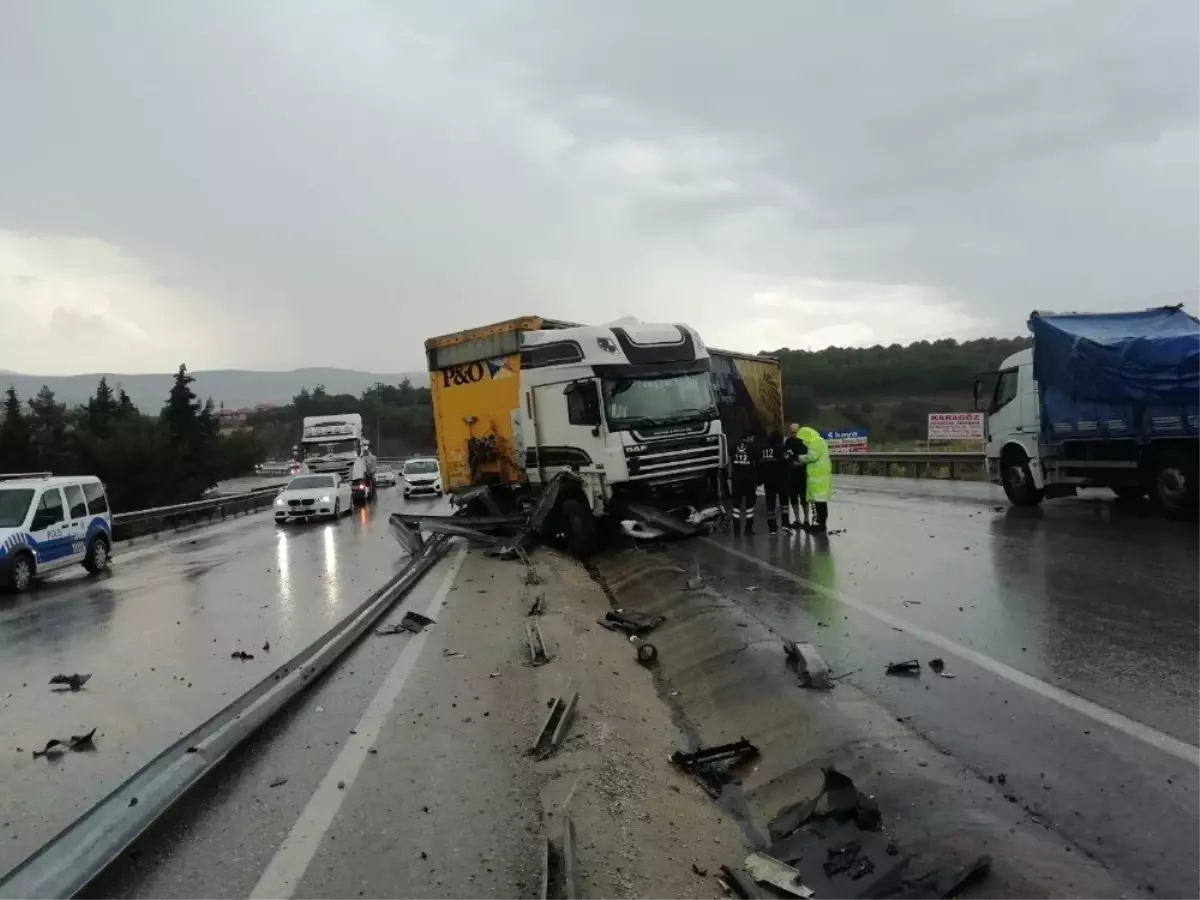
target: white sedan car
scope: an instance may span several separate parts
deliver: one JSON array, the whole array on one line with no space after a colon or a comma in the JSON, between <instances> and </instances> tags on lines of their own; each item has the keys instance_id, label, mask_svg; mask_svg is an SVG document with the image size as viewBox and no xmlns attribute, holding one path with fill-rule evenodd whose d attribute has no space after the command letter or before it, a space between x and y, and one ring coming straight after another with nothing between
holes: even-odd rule
<instances>
[{"instance_id":1,"label":"white sedan car","mask_svg":"<svg viewBox=\"0 0 1200 900\"><path fill-rule=\"evenodd\" d=\"M397 475L394 469L389 466L380 466L376 469L375 476L376 488L390 487L395 486L397 482Z\"/></svg>"},{"instance_id":2,"label":"white sedan car","mask_svg":"<svg viewBox=\"0 0 1200 900\"><path fill-rule=\"evenodd\" d=\"M277 524L300 519L305 520L316 517L336 517L350 514L353 508L350 483L345 479L333 474L302 474L293 478L275 500L274 511Z\"/></svg>"}]
</instances>

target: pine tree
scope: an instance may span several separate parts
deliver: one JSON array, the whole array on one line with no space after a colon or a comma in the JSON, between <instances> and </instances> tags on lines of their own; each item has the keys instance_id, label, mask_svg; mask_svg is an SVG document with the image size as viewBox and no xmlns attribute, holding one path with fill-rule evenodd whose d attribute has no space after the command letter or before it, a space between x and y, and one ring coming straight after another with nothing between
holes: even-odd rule
<instances>
[{"instance_id":1,"label":"pine tree","mask_svg":"<svg viewBox=\"0 0 1200 900\"><path fill-rule=\"evenodd\" d=\"M30 428L27 418L23 415L20 401L14 387L10 386L6 393L3 407L4 417L0 425L0 471L15 472L29 471L32 467L33 457Z\"/></svg>"},{"instance_id":2,"label":"pine tree","mask_svg":"<svg viewBox=\"0 0 1200 900\"><path fill-rule=\"evenodd\" d=\"M87 420L92 431L97 437L106 438L111 434L111 426L119 411L118 403L114 398L112 390L107 383L106 377L102 376L98 384L95 395L87 403Z\"/></svg>"},{"instance_id":3,"label":"pine tree","mask_svg":"<svg viewBox=\"0 0 1200 900\"><path fill-rule=\"evenodd\" d=\"M120 388L117 403L119 416L123 419L129 418L138 414L137 408L123 388Z\"/></svg>"},{"instance_id":4,"label":"pine tree","mask_svg":"<svg viewBox=\"0 0 1200 900\"><path fill-rule=\"evenodd\" d=\"M66 405L57 402L53 391L44 384L36 397L28 401L31 414L28 421L35 466L40 469L61 473L68 468L71 457L67 439L67 420Z\"/></svg>"},{"instance_id":5,"label":"pine tree","mask_svg":"<svg viewBox=\"0 0 1200 900\"><path fill-rule=\"evenodd\" d=\"M162 419L167 426L173 441L176 445L193 448L199 443L200 431L199 424L200 406L191 387L195 379L188 374L186 366L181 363L162 413Z\"/></svg>"}]
</instances>

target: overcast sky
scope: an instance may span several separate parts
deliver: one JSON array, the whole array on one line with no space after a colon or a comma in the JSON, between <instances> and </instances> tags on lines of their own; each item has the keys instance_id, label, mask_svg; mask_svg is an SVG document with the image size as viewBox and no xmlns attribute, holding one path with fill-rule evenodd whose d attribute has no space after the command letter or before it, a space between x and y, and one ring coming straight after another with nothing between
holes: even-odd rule
<instances>
[{"instance_id":1,"label":"overcast sky","mask_svg":"<svg viewBox=\"0 0 1200 900\"><path fill-rule=\"evenodd\" d=\"M1196 299L1199 276L1198 4L1193 0L851 3L786 0L606 0L602 2L292 0L211 2L0 0L0 369L45 373L168 370L184 360L193 368L335 365L383 371L420 369L425 336L530 312L597 323L622 316L691 322L712 345L747 351L1021 333L1029 310L1125 308Z\"/></svg>"}]
</instances>

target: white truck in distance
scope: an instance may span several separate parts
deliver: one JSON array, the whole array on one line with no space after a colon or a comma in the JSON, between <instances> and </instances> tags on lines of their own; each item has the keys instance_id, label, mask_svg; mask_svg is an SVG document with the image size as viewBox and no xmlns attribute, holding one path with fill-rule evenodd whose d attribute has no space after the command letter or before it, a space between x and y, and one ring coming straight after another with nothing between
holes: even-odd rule
<instances>
[{"instance_id":1,"label":"white truck in distance","mask_svg":"<svg viewBox=\"0 0 1200 900\"><path fill-rule=\"evenodd\" d=\"M369 442L363 437L362 416L357 413L303 417L302 436L298 455L303 471L315 474L330 473L346 478L350 483L354 502L365 502L373 498L375 491L374 479L376 468L376 459L370 450Z\"/></svg>"}]
</instances>

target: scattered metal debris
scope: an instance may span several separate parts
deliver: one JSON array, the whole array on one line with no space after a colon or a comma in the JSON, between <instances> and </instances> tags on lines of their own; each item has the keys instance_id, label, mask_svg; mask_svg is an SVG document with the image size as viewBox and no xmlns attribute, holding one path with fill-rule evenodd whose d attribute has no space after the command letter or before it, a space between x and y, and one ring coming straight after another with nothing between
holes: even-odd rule
<instances>
[{"instance_id":1,"label":"scattered metal debris","mask_svg":"<svg viewBox=\"0 0 1200 900\"><path fill-rule=\"evenodd\" d=\"M944 670L945 666L944 660L941 657L930 659L928 663L930 669L935 673L939 674Z\"/></svg>"},{"instance_id":2,"label":"scattered metal debris","mask_svg":"<svg viewBox=\"0 0 1200 900\"><path fill-rule=\"evenodd\" d=\"M269 783L269 787L276 788L274 787L279 787L287 783L288 779L285 777L276 777Z\"/></svg>"},{"instance_id":3,"label":"scattered metal debris","mask_svg":"<svg viewBox=\"0 0 1200 900\"><path fill-rule=\"evenodd\" d=\"M911 660L887 663L886 674L891 675L903 675L908 676L920 674L921 668L920 662L915 659Z\"/></svg>"},{"instance_id":4,"label":"scattered metal debris","mask_svg":"<svg viewBox=\"0 0 1200 900\"><path fill-rule=\"evenodd\" d=\"M743 738L738 741L722 745L698 749L692 752L674 751L668 760L683 771L693 776L714 799L722 793L723 785L731 779L731 770L749 760L759 756L760 750L747 739Z\"/></svg>"},{"instance_id":5,"label":"scattered metal debris","mask_svg":"<svg viewBox=\"0 0 1200 900\"><path fill-rule=\"evenodd\" d=\"M50 685L60 685L71 691L77 691L91 679L92 675L88 673L86 674L73 674L69 675L59 674L54 675L49 682Z\"/></svg>"},{"instance_id":6,"label":"scattered metal debris","mask_svg":"<svg viewBox=\"0 0 1200 900\"><path fill-rule=\"evenodd\" d=\"M270 645L269 641L264 641L264 643L262 646L262 652L270 652Z\"/></svg>"},{"instance_id":7,"label":"scattered metal debris","mask_svg":"<svg viewBox=\"0 0 1200 900\"><path fill-rule=\"evenodd\" d=\"M752 898L759 898L763 896L751 878L744 871L723 864L720 868L721 874L719 881L724 889L730 894L744 900L752 900Z\"/></svg>"},{"instance_id":8,"label":"scattered metal debris","mask_svg":"<svg viewBox=\"0 0 1200 900\"><path fill-rule=\"evenodd\" d=\"M956 677L955 673L943 672L939 672L938 674L940 678L952 679Z\"/></svg>"},{"instance_id":9,"label":"scattered metal debris","mask_svg":"<svg viewBox=\"0 0 1200 900\"><path fill-rule=\"evenodd\" d=\"M663 537L666 532L660 529L653 528L645 523L637 520L627 519L621 521L621 527L624 534L635 541L640 540L656 540Z\"/></svg>"},{"instance_id":10,"label":"scattered metal debris","mask_svg":"<svg viewBox=\"0 0 1200 900\"><path fill-rule=\"evenodd\" d=\"M694 863L692 863L691 867L694 874L700 877L706 877L708 873L706 868L701 867Z\"/></svg>"},{"instance_id":11,"label":"scattered metal debris","mask_svg":"<svg viewBox=\"0 0 1200 900\"><path fill-rule=\"evenodd\" d=\"M573 821L569 816L564 814L562 845L563 897L567 900L574 900L580 896L578 881L578 870L575 831Z\"/></svg>"},{"instance_id":12,"label":"scattered metal debris","mask_svg":"<svg viewBox=\"0 0 1200 900\"><path fill-rule=\"evenodd\" d=\"M640 635L648 633L665 621L665 616L647 614L634 610L619 608L607 612L603 618L597 620L600 625L612 631L618 631L628 635Z\"/></svg>"},{"instance_id":13,"label":"scattered metal debris","mask_svg":"<svg viewBox=\"0 0 1200 900\"><path fill-rule=\"evenodd\" d=\"M538 759L545 759L554 753L562 743L580 697L575 691L568 700L558 696L550 702L548 712L539 731L530 747L530 753Z\"/></svg>"},{"instance_id":14,"label":"scattered metal debris","mask_svg":"<svg viewBox=\"0 0 1200 900\"><path fill-rule=\"evenodd\" d=\"M93 727L91 730L83 734L73 735L68 739L68 745L71 750L76 752L95 749L94 738L97 728Z\"/></svg>"},{"instance_id":15,"label":"scattered metal debris","mask_svg":"<svg viewBox=\"0 0 1200 900\"><path fill-rule=\"evenodd\" d=\"M543 584L544 580L533 565L527 565L524 579L524 583L529 586L535 586Z\"/></svg>"},{"instance_id":16,"label":"scattered metal debris","mask_svg":"<svg viewBox=\"0 0 1200 900\"><path fill-rule=\"evenodd\" d=\"M526 621L526 641L530 658L530 665L537 667L548 663L550 659L546 645L538 624L533 621Z\"/></svg>"},{"instance_id":17,"label":"scattered metal debris","mask_svg":"<svg viewBox=\"0 0 1200 900\"><path fill-rule=\"evenodd\" d=\"M49 739L43 749L32 751L33 758L46 757L53 758L63 753L67 749L65 744L59 739Z\"/></svg>"},{"instance_id":18,"label":"scattered metal debris","mask_svg":"<svg viewBox=\"0 0 1200 900\"><path fill-rule=\"evenodd\" d=\"M405 632L418 634L429 625L434 624L434 620L422 614L412 611L407 611L399 622L373 632L378 636L388 636L400 634Z\"/></svg>"},{"instance_id":19,"label":"scattered metal debris","mask_svg":"<svg viewBox=\"0 0 1200 900\"><path fill-rule=\"evenodd\" d=\"M231 658L245 661L254 659L253 655L245 651L239 649L231 653Z\"/></svg>"},{"instance_id":20,"label":"scattered metal debris","mask_svg":"<svg viewBox=\"0 0 1200 900\"><path fill-rule=\"evenodd\" d=\"M629 635L629 641L636 647L636 658L639 663L645 666L650 666L656 664L658 657L658 652L656 646L645 641L637 635Z\"/></svg>"},{"instance_id":21,"label":"scattered metal debris","mask_svg":"<svg viewBox=\"0 0 1200 900\"><path fill-rule=\"evenodd\" d=\"M797 671L801 686L819 690L830 690L833 686L828 667L823 661L812 644L784 640L784 650L787 665Z\"/></svg>"},{"instance_id":22,"label":"scattered metal debris","mask_svg":"<svg viewBox=\"0 0 1200 900\"><path fill-rule=\"evenodd\" d=\"M703 585L704 581L703 577L700 573L699 564L696 564L694 574L688 577L686 581L686 587L688 590L695 591L700 589Z\"/></svg>"},{"instance_id":23,"label":"scattered metal debris","mask_svg":"<svg viewBox=\"0 0 1200 900\"><path fill-rule=\"evenodd\" d=\"M443 648L443 657L450 658L466 658L466 653L448 648Z\"/></svg>"},{"instance_id":24,"label":"scattered metal debris","mask_svg":"<svg viewBox=\"0 0 1200 900\"><path fill-rule=\"evenodd\" d=\"M808 823L824 821L831 819L841 822L853 821L861 831L877 831L881 824L881 815L877 802L870 796L857 789L853 780L833 767L823 768L824 780L821 792L811 801L802 801L784 808L768 825L769 833L773 841L778 841L792 834Z\"/></svg>"},{"instance_id":25,"label":"scattered metal debris","mask_svg":"<svg viewBox=\"0 0 1200 900\"><path fill-rule=\"evenodd\" d=\"M758 586L753 585L751 586L747 586L743 589L747 592L755 592L759 590Z\"/></svg>"},{"instance_id":26,"label":"scattered metal debris","mask_svg":"<svg viewBox=\"0 0 1200 900\"><path fill-rule=\"evenodd\" d=\"M797 870L764 853L756 852L746 857L744 865L751 878L758 882L770 885L790 895L805 899L813 897L813 891L804 885Z\"/></svg>"},{"instance_id":27,"label":"scattered metal debris","mask_svg":"<svg viewBox=\"0 0 1200 900\"><path fill-rule=\"evenodd\" d=\"M527 614L529 616L535 616L542 615L545 610L545 592L540 592L534 599Z\"/></svg>"}]
</instances>

